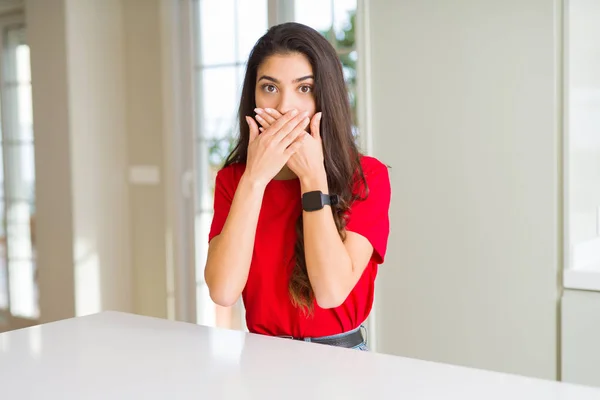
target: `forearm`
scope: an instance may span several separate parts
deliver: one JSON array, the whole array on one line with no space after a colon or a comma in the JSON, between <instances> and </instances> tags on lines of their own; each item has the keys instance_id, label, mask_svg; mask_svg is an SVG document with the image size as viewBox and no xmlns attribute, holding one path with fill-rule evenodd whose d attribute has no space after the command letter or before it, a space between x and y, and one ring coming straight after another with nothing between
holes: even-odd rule
<instances>
[{"instance_id":1,"label":"forearm","mask_svg":"<svg viewBox=\"0 0 600 400\"><path fill-rule=\"evenodd\" d=\"M309 212L303 211L304 246L307 271L319 307L328 308L339 306L347 296L347 283L352 275L353 268L351 259L342 240L339 235L330 206L326 206L321 210ZM317 179L302 180L302 193L317 190L328 193L326 174L322 173Z\"/></svg>"},{"instance_id":2,"label":"forearm","mask_svg":"<svg viewBox=\"0 0 600 400\"><path fill-rule=\"evenodd\" d=\"M257 224L265 188L260 184L254 182L243 176L239 184L233 199L230 211L221 233L212 240L209 247L205 273L205 280L209 288L210 295L214 302L223 306L230 306L238 299L247 281L253 252Z\"/></svg>"}]
</instances>

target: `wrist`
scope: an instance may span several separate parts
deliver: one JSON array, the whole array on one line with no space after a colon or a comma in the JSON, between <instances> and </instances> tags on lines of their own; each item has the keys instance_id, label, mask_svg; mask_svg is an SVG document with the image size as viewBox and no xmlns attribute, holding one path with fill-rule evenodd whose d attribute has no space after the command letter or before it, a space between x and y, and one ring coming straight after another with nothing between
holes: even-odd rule
<instances>
[{"instance_id":1,"label":"wrist","mask_svg":"<svg viewBox=\"0 0 600 400\"><path fill-rule=\"evenodd\" d=\"M323 169L311 175L300 178L301 189L303 193L311 191L316 191L318 190L324 193L328 193L328 188L327 177L324 167Z\"/></svg>"},{"instance_id":2,"label":"wrist","mask_svg":"<svg viewBox=\"0 0 600 400\"><path fill-rule=\"evenodd\" d=\"M258 193L262 194L265 190L268 182L264 182L261 180L251 176L246 173L243 173L239 183L239 187L253 193Z\"/></svg>"}]
</instances>

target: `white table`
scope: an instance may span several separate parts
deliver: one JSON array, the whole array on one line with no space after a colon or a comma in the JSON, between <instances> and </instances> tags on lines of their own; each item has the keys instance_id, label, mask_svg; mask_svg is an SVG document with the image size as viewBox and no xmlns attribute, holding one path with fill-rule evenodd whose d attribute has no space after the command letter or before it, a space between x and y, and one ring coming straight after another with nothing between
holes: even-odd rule
<instances>
[{"instance_id":1,"label":"white table","mask_svg":"<svg viewBox=\"0 0 600 400\"><path fill-rule=\"evenodd\" d=\"M42 325L36 327L0 334L0 398L4 400L21 399L238 399L401 399L514 400L518 399L571 400L600 400L600 389L591 388L366 352L249 334L114 312L104 313Z\"/></svg>"}]
</instances>

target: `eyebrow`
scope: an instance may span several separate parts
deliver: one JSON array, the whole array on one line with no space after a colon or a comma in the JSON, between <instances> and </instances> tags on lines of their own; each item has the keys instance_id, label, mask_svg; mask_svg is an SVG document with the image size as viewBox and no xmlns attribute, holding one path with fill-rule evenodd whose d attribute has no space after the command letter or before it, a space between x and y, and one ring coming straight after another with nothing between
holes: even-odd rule
<instances>
[{"instance_id":1,"label":"eyebrow","mask_svg":"<svg viewBox=\"0 0 600 400\"><path fill-rule=\"evenodd\" d=\"M278 84L281 82L275 78L272 77L267 75L262 75L259 79L258 81L263 80L268 80ZM308 75L296 79L292 82L295 83L296 83L310 79L314 79L314 76L312 75Z\"/></svg>"}]
</instances>

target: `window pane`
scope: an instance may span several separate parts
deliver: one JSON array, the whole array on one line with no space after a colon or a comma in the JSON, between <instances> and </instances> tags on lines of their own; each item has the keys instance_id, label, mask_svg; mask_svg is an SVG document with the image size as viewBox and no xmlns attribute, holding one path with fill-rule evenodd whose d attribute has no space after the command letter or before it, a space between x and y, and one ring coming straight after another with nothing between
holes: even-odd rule
<instances>
[{"instance_id":1,"label":"window pane","mask_svg":"<svg viewBox=\"0 0 600 400\"><path fill-rule=\"evenodd\" d=\"M565 36L568 40L565 55L568 65L566 77L567 93L565 104L567 126L565 132L568 143L567 169L568 173L568 247L572 252L570 265L577 268L585 264L574 262L576 250L590 246L586 262L594 260L592 250L596 251L593 242L598 239L600 232L600 150L600 40L600 2L588 1L568 1L568 20L566 25L568 29Z\"/></svg>"},{"instance_id":2,"label":"window pane","mask_svg":"<svg viewBox=\"0 0 600 400\"><path fill-rule=\"evenodd\" d=\"M331 29L333 20L333 0L295 0L294 17L297 22L310 26L320 32L323 33Z\"/></svg>"},{"instance_id":3,"label":"window pane","mask_svg":"<svg viewBox=\"0 0 600 400\"><path fill-rule=\"evenodd\" d=\"M244 64L247 60L250 52L256 42L266 31L268 27L267 14L267 0L237 0L237 16L238 54L238 61Z\"/></svg>"},{"instance_id":4,"label":"window pane","mask_svg":"<svg viewBox=\"0 0 600 400\"><path fill-rule=\"evenodd\" d=\"M208 245L207 241L212 215L214 183L216 173L229 153L238 133L237 114L247 58L256 42L268 29L267 0L198 0L198 5L195 23L197 27L196 36L197 83L196 97L198 106L197 113L197 133L195 153L196 163L196 182L197 198L195 222L196 251L197 301L198 322L207 325L223 325L223 321L219 321L216 307L208 295L206 286L203 282L203 277ZM238 314L233 313L231 318L240 318ZM228 324L230 328L240 324Z\"/></svg>"},{"instance_id":5,"label":"window pane","mask_svg":"<svg viewBox=\"0 0 600 400\"><path fill-rule=\"evenodd\" d=\"M200 135L206 142L208 159L211 172L209 176L211 189L214 183L214 177L217 170L231 150L234 139L237 135L238 128L237 121L237 112L242 82L240 71L243 67L206 68L202 73L202 114Z\"/></svg>"},{"instance_id":6,"label":"window pane","mask_svg":"<svg viewBox=\"0 0 600 400\"><path fill-rule=\"evenodd\" d=\"M32 230L33 226L33 208L28 202L22 201L16 201L8 204L7 215L7 231L8 245L9 267L12 261L23 260L32 260L34 255L32 244L33 234Z\"/></svg>"},{"instance_id":7,"label":"window pane","mask_svg":"<svg viewBox=\"0 0 600 400\"><path fill-rule=\"evenodd\" d=\"M236 62L235 43L235 35L236 29L235 25L234 0L199 0L199 5L198 9L199 15L198 19L200 32L199 48L197 64L202 65L210 65L232 63Z\"/></svg>"},{"instance_id":8,"label":"window pane","mask_svg":"<svg viewBox=\"0 0 600 400\"><path fill-rule=\"evenodd\" d=\"M30 74L30 69L29 46L21 44L16 47L16 65L17 83L16 92L18 112L18 135L19 139L29 141L33 140L33 121L31 89Z\"/></svg>"},{"instance_id":9,"label":"window pane","mask_svg":"<svg viewBox=\"0 0 600 400\"><path fill-rule=\"evenodd\" d=\"M4 151L6 158L6 169L4 177L7 182L7 191L6 195L7 203L18 201L33 202L35 194L34 148L32 142L27 143L4 143Z\"/></svg>"},{"instance_id":10,"label":"window pane","mask_svg":"<svg viewBox=\"0 0 600 400\"><path fill-rule=\"evenodd\" d=\"M18 122L17 139L24 141L33 141L33 126L31 85L21 83L12 90L16 91L16 96L18 104Z\"/></svg>"},{"instance_id":11,"label":"window pane","mask_svg":"<svg viewBox=\"0 0 600 400\"><path fill-rule=\"evenodd\" d=\"M7 240L5 231L4 227L5 221L4 215L5 207L4 201L0 200L0 309L8 309L8 272L6 262L6 248Z\"/></svg>"},{"instance_id":12,"label":"window pane","mask_svg":"<svg viewBox=\"0 0 600 400\"><path fill-rule=\"evenodd\" d=\"M236 70L238 82L238 97L236 100L239 104L239 97L241 96L241 92L244 81L246 70L246 64L235 67L237 68L236 69Z\"/></svg>"},{"instance_id":13,"label":"window pane","mask_svg":"<svg viewBox=\"0 0 600 400\"><path fill-rule=\"evenodd\" d=\"M333 25L334 30L338 44L338 48L343 47L354 47L354 23L352 20L355 16L357 4L356 0L334 0Z\"/></svg>"},{"instance_id":14,"label":"window pane","mask_svg":"<svg viewBox=\"0 0 600 400\"><path fill-rule=\"evenodd\" d=\"M219 138L231 135L234 126L235 116L239 101L239 88L242 84L238 82L238 77L236 67L223 67L206 69L202 71L202 125L201 136L208 138Z\"/></svg>"},{"instance_id":15,"label":"window pane","mask_svg":"<svg viewBox=\"0 0 600 400\"><path fill-rule=\"evenodd\" d=\"M37 288L35 272L34 254L32 244L33 237L32 232L33 222L32 207L25 200L11 203L7 211L8 264L10 293L10 310L13 315L30 318L38 318Z\"/></svg>"},{"instance_id":16,"label":"window pane","mask_svg":"<svg viewBox=\"0 0 600 400\"><path fill-rule=\"evenodd\" d=\"M24 29L14 29L7 31L4 51L6 62L3 77L3 97L5 101L3 113L5 118L4 125L6 132L4 132L6 140L15 141L22 140L29 141L33 140L32 119L32 107L30 73L29 47L24 44Z\"/></svg>"},{"instance_id":17,"label":"window pane","mask_svg":"<svg viewBox=\"0 0 600 400\"><path fill-rule=\"evenodd\" d=\"M30 51L29 46L23 43L24 38L20 33L14 40L18 40L18 44L16 48L16 61L17 69L16 67L17 82L22 83L29 84L31 81L30 58ZM11 32L17 32L16 30Z\"/></svg>"},{"instance_id":18,"label":"window pane","mask_svg":"<svg viewBox=\"0 0 600 400\"><path fill-rule=\"evenodd\" d=\"M1 152L4 159L1 177L3 193L0 214L3 218L0 239L0 291L0 302L6 303L6 283L8 283L8 294L11 314L22 317L37 318L39 313L38 308L37 283L35 277L34 226L35 201L35 185L31 90L29 60L29 49L25 44L25 30L21 28L12 28L4 32L2 76L2 116L3 138Z\"/></svg>"},{"instance_id":19,"label":"window pane","mask_svg":"<svg viewBox=\"0 0 600 400\"><path fill-rule=\"evenodd\" d=\"M357 57L355 36L357 0L331 0L326 2L321 0L295 1L295 21L311 26L323 34L330 42L334 44L343 67L344 78L347 86L349 99L351 107L355 135L358 134L357 123L357 117L356 78L357 74L356 69ZM319 9L320 13L314 13L315 9Z\"/></svg>"},{"instance_id":20,"label":"window pane","mask_svg":"<svg viewBox=\"0 0 600 400\"><path fill-rule=\"evenodd\" d=\"M6 83L4 86L4 97L5 101L3 109L4 125L6 129L3 133L4 139L9 142L16 142L20 141L31 142L33 138L32 107L31 88L31 84L15 83Z\"/></svg>"},{"instance_id":21,"label":"window pane","mask_svg":"<svg viewBox=\"0 0 600 400\"><path fill-rule=\"evenodd\" d=\"M4 186L5 186L4 182L5 178L4 169L4 160L2 148L3 148L3 144L0 140L0 201L4 201ZM4 218L4 205L3 207L0 211L0 217ZM3 233L4 226L0 227L1 228Z\"/></svg>"}]
</instances>

